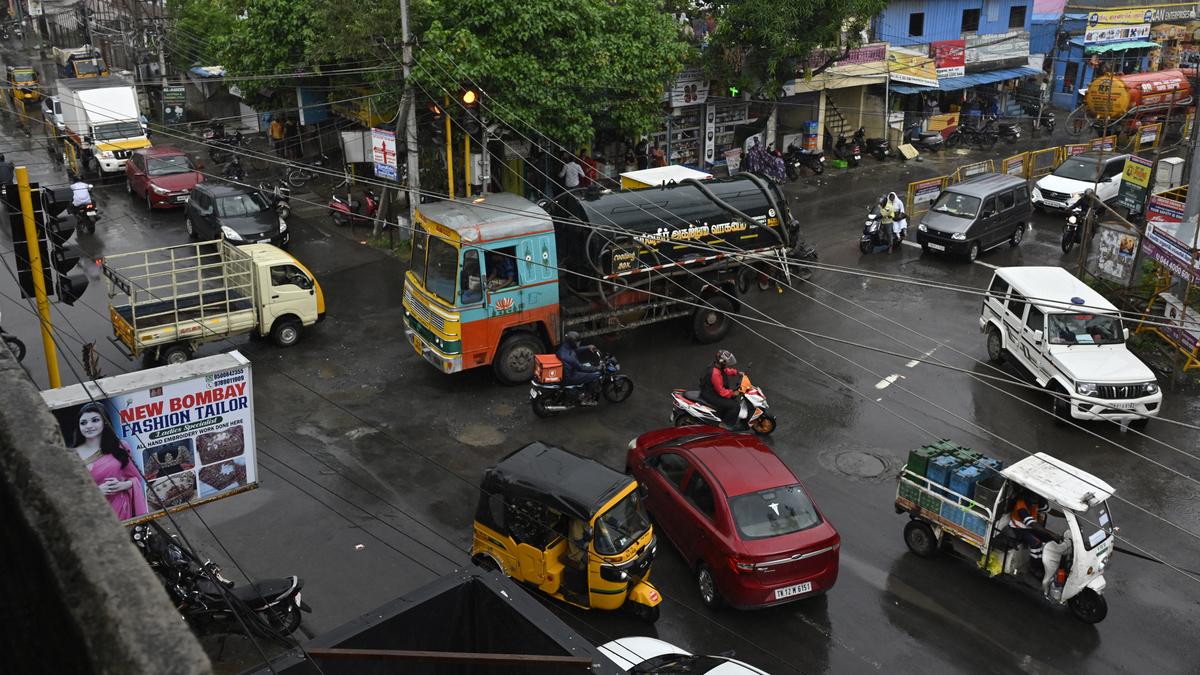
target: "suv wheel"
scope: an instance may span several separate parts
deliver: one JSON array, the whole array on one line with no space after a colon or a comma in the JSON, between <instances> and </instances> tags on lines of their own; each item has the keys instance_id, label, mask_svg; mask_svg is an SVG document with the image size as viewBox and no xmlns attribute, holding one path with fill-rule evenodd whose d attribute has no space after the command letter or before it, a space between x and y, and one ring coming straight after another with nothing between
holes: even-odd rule
<instances>
[{"instance_id":1,"label":"suv wheel","mask_svg":"<svg viewBox=\"0 0 1200 675\"><path fill-rule=\"evenodd\" d=\"M195 228L191 217L186 215L185 220L185 228L188 235L189 239L194 241L198 239L198 235Z\"/></svg>"},{"instance_id":2,"label":"suv wheel","mask_svg":"<svg viewBox=\"0 0 1200 675\"><path fill-rule=\"evenodd\" d=\"M1011 247L1017 247L1022 241L1025 228L1024 224L1018 224L1011 237L1009 242Z\"/></svg>"},{"instance_id":3,"label":"suv wheel","mask_svg":"<svg viewBox=\"0 0 1200 675\"><path fill-rule=\"evenodd\" d=\"M968 261L973 263L978 259L980 252L980 245L978 241L975 241L970 243L967 254Z\"/></svg>"}]
</instances>

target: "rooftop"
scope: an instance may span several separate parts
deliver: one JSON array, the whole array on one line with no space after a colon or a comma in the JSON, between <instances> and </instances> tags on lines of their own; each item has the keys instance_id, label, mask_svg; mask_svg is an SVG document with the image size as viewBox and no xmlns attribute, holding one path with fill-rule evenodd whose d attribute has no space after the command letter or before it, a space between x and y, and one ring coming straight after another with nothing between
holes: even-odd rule
<instances>
[{"instance_id":1,"label":"rooftop","mask_svg":"<svg viewBox=\"0 0 1200 675\"><path fill-rule=\"evenodd\" d=\"M1061 267L1052 267L1025 266L999 268L996 273L1006 280L1014 289L1031 300L1033 304L1048 313L1068 311L1075 309L1083 309L1104 313L1118 313L1117 308L1103 296ZM1074 301L1077 297L1082 303Z\"/></svg>"},{"instance_id":2,"label":"rooftop","mask_svg":"<svg viewBox=\"0 0 1200 675\"><path fill-rule=\"evenodd\" d=\"M1107 500L1116 491L1111 486L1093 475L1046 454L1040 452L1015 463L1001 472L1005 477L1072 511L1085 512L1090 508L1089 503Z\"/></svg>"}]
</instances>

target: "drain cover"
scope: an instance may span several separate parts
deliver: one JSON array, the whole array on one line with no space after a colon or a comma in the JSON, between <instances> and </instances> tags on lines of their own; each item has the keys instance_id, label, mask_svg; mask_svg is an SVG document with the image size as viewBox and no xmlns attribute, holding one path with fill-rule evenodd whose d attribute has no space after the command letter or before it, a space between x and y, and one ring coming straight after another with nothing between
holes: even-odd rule
<instances>
[{"instance_id":1,"label":"drain cover","mask_svg":"<svg viewBox=\"0 0 1200 675\"><path fill-rule=\"evenodd\" d=\"M871 478L878 477L886 471L887 463L881 458L875 455L858 451L849 451L836 454L834 464L838 471L849 476L864 478Z\"/></svg>"}]
</instances>

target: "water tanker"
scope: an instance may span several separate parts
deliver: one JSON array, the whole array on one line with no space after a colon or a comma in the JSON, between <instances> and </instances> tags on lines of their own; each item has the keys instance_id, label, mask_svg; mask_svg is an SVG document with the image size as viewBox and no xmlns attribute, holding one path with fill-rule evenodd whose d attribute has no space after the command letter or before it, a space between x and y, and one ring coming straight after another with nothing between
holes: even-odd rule
<instances>
[{"instance_id":1,"label":"water tanker","mask_svg":"<svg viewBox=\"0 0 1200 675\"><path fill-rule=\"evenodd\" d=\"M1193 104L1193 94L1190 81L1196 71L1189 69L1172 69L1156 72L1122 75L1104 75L1093 80L1087 90L1085 101L1089 114L1096 119L1116 119L1128 115L1137 116L1154 111L1164 111L1171 107L1183 108Z\"/></svg>"}]
</instances>

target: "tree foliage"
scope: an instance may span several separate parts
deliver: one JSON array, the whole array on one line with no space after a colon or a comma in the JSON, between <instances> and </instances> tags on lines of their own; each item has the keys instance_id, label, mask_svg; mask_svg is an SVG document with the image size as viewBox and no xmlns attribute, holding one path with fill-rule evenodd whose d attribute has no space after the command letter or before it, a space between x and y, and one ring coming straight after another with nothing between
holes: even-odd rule
<instances>
[{"instance_id":1,"label":"tree foliage","mask_svg":"<svg viewBox=\"0 0 1200 675\"><path fill-rule=\"evenodd\" d=\"M681 39L676 25L658 0L574 0L565 3L558 0L431 0L433 21L421 38L413 74L419 96L436 97L470 88L482 89L482 112L530 137L539 134L564 142L579 143L591 140L598 125L607 124L629 134L656 127L660 117L663 88L681 68L690 48Z\"/></svg>"},{"instance_id":2,"label":"tree foliage","mask_svg":"<svg viewBox=\"0 0 1200 675\"><path fill-rule=\"evenodd\" d=\"M886 0L737 0L716 0L712 3L718 19L705 60L709 71L719 78L751 91L759 91L769 97L778 96L783 83L805 72L810 55L824 49L831 50L831 54L844 55L845 50L858 45L861 33L870 19L885 8ZM826 58L817 67L816 73L833 64L833 58Z\"/></svg>"}]
</instances>

